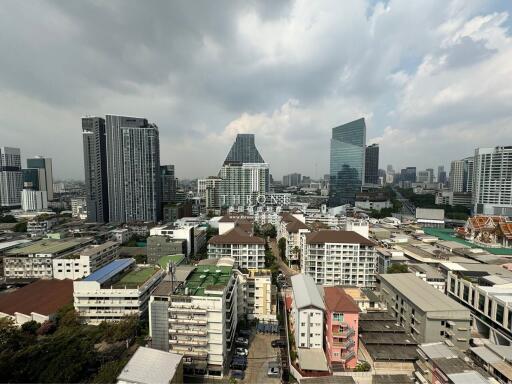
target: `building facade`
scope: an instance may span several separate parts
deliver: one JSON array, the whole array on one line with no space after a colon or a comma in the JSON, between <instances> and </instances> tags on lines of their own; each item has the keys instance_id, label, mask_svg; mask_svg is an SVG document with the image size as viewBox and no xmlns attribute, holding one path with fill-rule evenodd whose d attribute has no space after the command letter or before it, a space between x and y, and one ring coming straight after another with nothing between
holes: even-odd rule
<instances>
[{"instance_id":1,"label":"building facade","mask_svg":"<svg viewBox=\"0 0 512 384\"><path fill-rule=\"evenodd\" d=\"M161 190L161 200L162 204L174 203L176 201L177 179L175 176L175 165L160 165Z\"/></svg>"},{"instance_id":2,"label":"building facade","mask_svg":"<svg viewBox=\"0 0 512 384\"><path fill-rule=\"evenodd\" d=\"M512 216L512 146L505 147L485 148L479 148L475 150L474 165L473 196L474 212L492 215L499 215Z\"/></svg>"},{"instance_id":3,"label":"building facade","mask_svg":"<svg viewBox=\"0 0 512 384\"><path fill-rule=\"evenodd\" d=\"M27 189L23 189L21 195L21 207L23 211L39 211L46 210L48 207L47 191L43 191Z\"/></svg>"},{"instance_id":4,"label":"building facade","mask_svg":"<svg viewBox=\"0 0 512 384\"><path fill-rule=\"evenodd\" d=\"M453 192L458 192L471 193L473 189L474 167L474 157L469 157L464 159L452 161L450 171L449 177L450 187Z\"/></svg>"},{"instance_id":5,"label":"building facade","mask_svg":"<svg viewBox=\"0 0 512 384\"><path fill-rule=\"evenodd\" d=\"M86 202L87 208L87 222L109 222L109 208L107 172L107 158L106 143L105 120L100 117L84 117L82 120L82 132L85 180Z\"/></svg>"},{"instance_id":6,"label":"building facade","mask_svg":"<svg viewBox=\"0 0 512 384\"><path fill-rule=\"evenodd\" d=\"M369 184L379 184L379 176L378 172L379 168L379 148L378 144L373 144L369 146L366 146L365 151L365 176L364 183Z\"/></svg>"},{"instance_id":7,"label":"building facade","mask_svg":"<svg viewBox=\"0 0 512 384\"><path fill-rule=\"evenodd\" d=\"M460 304L442 293L438 290L411 273L399 273L395 274L383 274L379 276L382 301L386 304L388 311L402 327L409 331L418 343L425 343L443 341L448 341L460 350L464 350L468 348L471 335L471 321L470 312Z\"/></svg>"},{"instance_id":8,"label":"building facade","mask_svg":"<svg viewBox=\"0 0 512 384\"><path fill-rule=\"evenodd\" d=\"M319 285L349 285L366 288L374 288L376 282L375 277L378 265L375 243L355 232L349 231L324 230L307 234L302 238L301 251L301 272L312 277L315 283Z\"/></svg>"},{"instance_id":9,"label":"building facade","mask_svg":"<svg viewBox=\"0 0 512 384\"><path fill-rule=\"evenodd\" d=\"M40 170L38 181L39 181L38 190L47 192L48 201L52 201L54 192L53 189L53 183L52 158L45 158L41 156L35 156L37 157L27 159L27 169L36 169Z\"/></svg>"},{"instance_id":10,"label":"building facade","mask_svg":"<svg viewBox=\"0 0 512 384\"><path fill-rule=\"evenodd\" d=\"M19 148L5 147L0 147L0 207L16 207L21 205L21 192L23 188L23 176L21 168L21 157Z\"/></svg>"},{"instance_id":11,"label":"building facade","mask_svg":"<svg viewBox=\"0 0 512 384\"><path fill-rule=\"evenodd\" d=\"M355 193L360 192L365 175L365 156L366 134L366 127L364 117L346 124L333 128L330 149L330 178L329 205L334 206L355 202Z\"/></svg>"},{"instance_id":12,"label":"building facade","mask_svg":"<svg viewBox=\"0 0 512 384\"><path fill-rule=\"evenodd\" d=\"M111 321L118 322L126 316L140 316L147 310L150 294L163 279L165 271L158 267L136 265L134 259L117 259L108 264L81 280L74 281L73 288L74 306L82 322L86 324L97 325L104 321Z\"/></svg>"},{"instance_id":13,"label":"building facade","mask_svg":"<svg viewBox=\"0 0 512 384\"><path fill-rule=\"evenodd\" d=\"M146 221L157 221L160 214L160 203L161 199L159 137L157 125L148 123L147 119L112 115L107 115L105 126L106 137L109 220L115 222Z\"/></svg>"}]
</instances>

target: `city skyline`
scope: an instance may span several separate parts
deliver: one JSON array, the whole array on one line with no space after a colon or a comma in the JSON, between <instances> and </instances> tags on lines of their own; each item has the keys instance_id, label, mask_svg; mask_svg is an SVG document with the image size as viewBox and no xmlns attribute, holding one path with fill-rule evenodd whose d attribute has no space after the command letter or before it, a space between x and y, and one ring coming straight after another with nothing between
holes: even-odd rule
<instances>
[{"instance_id":1,"label":"city skyline","mask_svg":"<svg viewBox=\"0 0 512 384\"><path fill-rule=\"evenodd\" d=\"M125 2L113 7L80 3L72 4L40 2L29 8L15 2L4 2L2 9L6 22L0 27L10 54L4 61L0 77L3 87L0 97L5 112L0 116L3 145L21 148L23 158L42 153L53 160L54 179L83 179L79 117L89 114L104 116L110 113L148 117L160 127L162 163L175 164L178 178L213 175L237 133L256 133L258 144L276 179L293 171L318 178L327 172L329 162L328 147L331 127L364 117L368 125L367 144L379 143L381 165L392 164L396 170L410 165L422 169L444 165L447 170L452 159L468 157L477 147L492 147L506 140L512 119L509 94L512 82L510 22L511 4L506 2L462 3L427 2L413 6L403 2L290 2L278 5L254 3L219 7L208 4L163 4L161 9L149 12L137 4ZM39 38L36 46L18 26L28 23ZM131 28L138 23L150 19L151 28ZM208 13L208 23L192 23ZM208 150L210 162L198 161ZM49 28L44 20L60 20ZM103 37L114 36L109 44ZM217 8L230 9L222 14Z\"/></svg>"}]
</instances>

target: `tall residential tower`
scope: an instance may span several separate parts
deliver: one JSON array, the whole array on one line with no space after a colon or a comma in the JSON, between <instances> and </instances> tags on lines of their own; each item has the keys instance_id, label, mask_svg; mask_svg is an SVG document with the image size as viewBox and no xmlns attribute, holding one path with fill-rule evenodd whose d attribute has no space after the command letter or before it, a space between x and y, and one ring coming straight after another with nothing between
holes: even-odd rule
<instances>
[{"instance_id":1,"label":"tall residential tower","mask_svg":"<svg viewBox=\"0 0 512 384\"><path fill-rule=\"evenodd\" d=\"M21 167L21 157L19 148L5 147L0 147L0 207L15 207L21 205L21 192L23 188L23 177Z\"/></svg>"},{"instance_id":2,"label":"tall residential tower","mask_svg":"<svg viewBox=\"0 0 512 384\"><path fill-rule=\"evenodd\" d=\"M105 121L102 117L83 117L82 122L83 152L84 156L85 186L86 192L87 222L109 222L108 196L107 171Z\"/></svg>"},{"instance_id":3,"label":"tall residential tower","mask_svg":"<svg viewBox=\"0 0 512 384\"><path fill-rule=\"evenodd\" d=\"M379 148L378 144L373 144L366 147L365 152L365 181L364 179L365 184L379 184L379 177L378 173L379 165Z\"/></svg>"}]
</instances>

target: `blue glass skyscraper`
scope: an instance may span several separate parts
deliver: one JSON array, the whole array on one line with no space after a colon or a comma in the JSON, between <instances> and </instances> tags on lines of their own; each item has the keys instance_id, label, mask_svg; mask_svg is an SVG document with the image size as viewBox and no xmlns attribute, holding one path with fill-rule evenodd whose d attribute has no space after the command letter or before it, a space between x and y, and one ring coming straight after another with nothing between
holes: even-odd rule
<instances>
[{"instance_id":1,"label":"blue glass skyscraper","mask_svg":"<svg viewBox=\"0 0 512 384\"><path fill-rule=\"evenodd\" d=\"M355 202L355 194L360 191L363 183L365 172L365 157L366 129L364 117L362 118L334 128L333 127L330 151L330 177L329 206L335 206Z\"/></svg>"}]
</instances>

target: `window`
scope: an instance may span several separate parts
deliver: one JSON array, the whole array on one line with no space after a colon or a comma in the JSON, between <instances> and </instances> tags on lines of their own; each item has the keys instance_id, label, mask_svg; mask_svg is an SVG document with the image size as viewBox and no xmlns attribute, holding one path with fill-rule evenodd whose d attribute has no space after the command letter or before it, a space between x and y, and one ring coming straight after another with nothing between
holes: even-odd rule
<instances>
[{"instance_id":1,"label":"window","mask_svg":"<svg viewBox=\"0 0 512 384\"><path fill-rule=\"evenodd\" d=\"M478 302L478 309L482 312L484 312L485 308L485 296L479 293Z\"/></svg>"},{"instance_id":2,"label":"window","mask_svg":"<svg viewBox=\"0 0 512 384\"><path fill-rule=\"evenodd\" d=\"M496 321L501 324L503 324L504 316L504 309L503 305L499 304L497 304L496 309Z\"/></svg>"},{"instance_id":3,"label":"window","mask_svg":"<svg viewBox=\"0 0 512 384\"><path fill-rule=\"evenodd\" d=\"M333 320L337 322L342 322L344 321L344 317L343 313L334 313L333 316Z\"/></svg>"}]
</instances>

